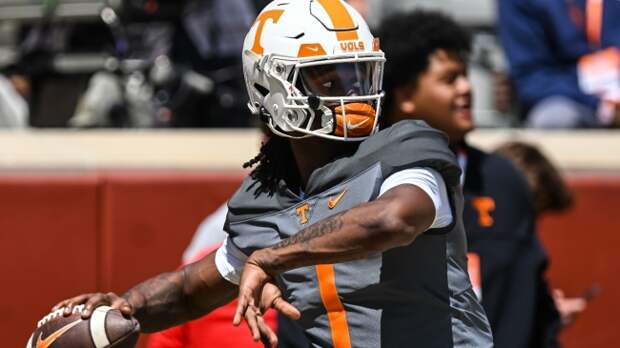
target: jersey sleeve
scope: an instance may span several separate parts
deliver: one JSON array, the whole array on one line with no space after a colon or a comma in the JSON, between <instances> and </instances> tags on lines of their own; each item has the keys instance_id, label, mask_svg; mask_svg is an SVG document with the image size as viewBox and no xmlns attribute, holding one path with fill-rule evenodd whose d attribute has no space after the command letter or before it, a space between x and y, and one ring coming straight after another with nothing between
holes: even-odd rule
<instances>
[{"instance_id":1,"label":"jersey sleeve","mask_svg":"<svg viewBox=\"0 0 620 348\"><path fill-rule=\"evenodd\" d=\"M442 177L437 171L430 168L412 168L399 171L392 174L382 183L379 194L379 197L389 190L397 186L404 184L409 184L414 185L420 188L429 196L433 203L435 208L435 218L429 229L446 227L452 222L453 218L451 210L447 191L445 183Z\"/></svg>"},{"instance_id":2,"label":"jersey sleeve","mask_svg":"<svg viewBox=\"0 0 620 348\"><path fill-rule=\"evenodd\" d=\"M230 241L230 237L227 237L216 253L215 260L216 268L223 278L234 284L239 284L241 275L247 256Z\"/></svg>"}]
</instances>

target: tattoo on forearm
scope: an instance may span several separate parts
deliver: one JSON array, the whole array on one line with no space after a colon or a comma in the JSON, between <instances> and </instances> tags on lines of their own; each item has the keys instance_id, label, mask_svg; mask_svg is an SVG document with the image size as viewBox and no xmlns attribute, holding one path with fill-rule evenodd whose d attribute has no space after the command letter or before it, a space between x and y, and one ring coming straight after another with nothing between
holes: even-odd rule
<instances>
[{"instance_id":1,"label":"tattoo on forearm","mask_svg":"<svg viewBox=\"0 0 620 348\"><path fill-rule=\"evenodd\" d=\"M342 218L343 212L332 216L314 224L294 235L274 245L270 249L275 250L282 249L290 246L297 245L306 251L309 249L309 242L319 237L336 231L342 228L343 224ZM280 259L272 259L260 255L255 257L253 261L248 261L255 263L272 275L279 273L288 269L297 267L305 263L309 259L300 260L293 262Z\"/></svg>"},{"instance_id":2,"label":"tattoo on forearm","mask_svg":"<svg viewBox=\"0 0 620 348\"><path fill-rule=\"evenodd\" d=\"M341 217L344 213L339 213L316 223L277 244L272 247L274 249L280 249L295 244L301 244L305 247L309 241L319 237L333 232L340 229L343 224Z\"/></svg>"},{"instance_id":3,"label":"tattoo on forearm","mask_svg":"<svg viewBox=\"0 0 620 348\"><path fill-rule=\"evenodd\" d=\"M368 255L384 250L387 239L384 233L386 226L381 214L377 212L384 208L385 201L376 200L365 205L353 214L350 210L334 215L306 228L269 248L257 252L247 261L258 266L272 276L291 269L315 264L341 262L365 257ZM335 237L318 238L331 234ZM343 231L346 226L348 231Z\"/></svg>"},{"instance_id":4,"label":"tattoo on forearm","mask_svg":"<svg viewBox=\"0 0 620 348\"><path fill-rule=\"evenodd\" d=\"M146 330L162 327L170 326L170 314L175 313L177 317L175 321L187 315L187 300L183 292L184 270L180 270L176 272L161 274L142 283L129 290L123 297L133 304L137 306L135 315L139 320L149 318L149 320L140 321Z\"/></svg>"}]
</instances>

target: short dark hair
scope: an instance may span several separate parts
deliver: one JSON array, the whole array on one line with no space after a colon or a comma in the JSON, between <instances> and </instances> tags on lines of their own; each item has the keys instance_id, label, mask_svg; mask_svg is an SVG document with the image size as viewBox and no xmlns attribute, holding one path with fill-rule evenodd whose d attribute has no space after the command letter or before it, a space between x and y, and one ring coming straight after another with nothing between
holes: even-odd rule
<instances>
[{"instance_id":1,"label":"short dark hair","mask_svg":"<svg viewBox=\"0 0 620 348\"><path fill-rule=\"evenodd\" d=\"M386 56L383 85L386 95L384 107L384 113L389 114L391 110L392 96L395 89L411 83L415 83L419 77L428 67L430 57L436 50L441 49L465 57L470 53L471 39L468 31L446 15L438 12L417 10L412 12L401 14L396 14L385 18L380 25L378 32L382 49Z\"/></svg>"}]
</instances>

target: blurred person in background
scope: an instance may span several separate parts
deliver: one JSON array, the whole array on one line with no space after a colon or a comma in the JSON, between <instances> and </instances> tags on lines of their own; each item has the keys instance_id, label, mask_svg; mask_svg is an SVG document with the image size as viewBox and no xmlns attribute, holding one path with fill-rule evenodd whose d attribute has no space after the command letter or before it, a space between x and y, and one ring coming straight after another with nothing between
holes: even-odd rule
<instances>
[{"instance_id":1,"label":"blurred person in background","mask_svg":"<svg viewBox=\"0 0 620 348\"><path fill-rule=\"evenodd\" d=\"M28 97L29 111L29 125L35 127L65 127L72 113L79 96L85 88L92 69L92 60L84 57L104 54L112 44L112 38L104 24L97 21L73 21L59 15L55 17L54 12L58 2L45 2L45 11L38 20L21 22L17 42L18 59L16 65L21 73L28 78L30 92Z\"/></svg>"},{"instance_id":2,"label":"blurred person in background","mask_svg":"<svg viewBox=\"0 0 620 348\"><path fill-rule=\"evenodd\" d=\"M526 126L537 128L571 128L620 127L620 19L620 2L600 0L552 0L548 1L524 0L498 0L499 12L498 29L509 63L510 76L526 112Z\"/></svg>"},{"instance_id":3,"label":"blurred person in background","mask_svg":"<svg viewBox=\"0 0 620 348\"><path fill-rule=\"evenodd\" d=\"M4 73L0 73L0 128L23 128L28 126L28 121L29 109L27 101L30 95L30 81L26 75L14 71L8 71Z\"/></svg>"},{"instance_id":4,"label":"blurred person in background","mask_svg":"<svg viewBox=\"0 0 620 348\"><path fill-rule=\"evenodd\" d=\"M189 1L184 10L179 29L175 34L170 59L177 64L186 66L212 80L215 88L202 102L202 115L198 114L191 120L188 111L184 111L183 106L179 105L173 126L194 127L240 127L249 126L250 116L246 106L247 99L242 72L240 52L242 48L244 38L258 12L266 2L246 0L201 0L197 1Z\"/></svg>"},{"instance_id":5,"label":"blurred person in background","mask_svg":"<svg viewBox=\"0 0 620 348\"><path fill-rule=\"evenodd\" d=\"M507 158L520 170L525 174L533 199L537 218L545 214L565 212L573 206L574 200L573 195L557 168L553 164L538 148L532 145L520 142L507 142L497 148L494 152ZM562 325L566 326L573 322L578 315L586 309L587 303L587 296L570 298L565 296L564 292L560 289L554 289L552 294L555 305L560 315Z\"/></svg>"},{"instance_id":6,"label":"blurred person in background","mask_svg":"<svg viewBox=\"0 0 620 348\"><path fill-rule=\"evenodd\" d=\"M536 213L525 176L509 161L499 155L486 153L467 144L465 136L474 129L471 112L472 88L467 75L467 61L470 50L470 35L451 19L439 13L418 11L407 14L398 14L385 19L380 31L381 45L387 56L384 81L386 96L383 121L386 126L404 119L420 119L449 135L451 147L463 171L461 178L465 200L463 215L468 241L468 267L473 287L487 313L493 332L495 346L505 348L555 347L560 321L544 277L547 258L535 230Z\"/></svg>"},{"instance_id":7,"label":"blurred person in background","mask_svg":"<svg viewBox=\"0 0 620 348\"><path fill-rule=\"evenodd\" d=\"M538 217L544 213L561 212L568 210L573 204L574 199L572 193L563 179L559 171L541 151L536 147L526 143L514 141L500 145L494 152L507 158L519 169L524 173L533 197L535 211Z\"/></svg>"},{"instance_id":8,"label":"blurred person in background","mask_svg":"<svg viewBox=\"0 0 620 348\"><path fill-rule=\"evenodd\" d=\"M263 345L252 340L251 333L245 328L232 326L230 322L238 302L232 302L198 319L150 335L147 342L147 348L190 348L213 347L262 347ZM220 247L226 236L223 228L228 210L225 203L205 219L199 226L190 244L183 254L183 266L197 261ZM275 311L269 311L263 316L268 325L275 331L277 330L276 317Z\"/></svg>"},{"instance_id":9,"label":"blurred person in background","mask_svg":"<svg viewBox=\"0 0 620 348\"><path fill-rule=\"evenodd\" d=\"M239 52L244 38L257 12L255 7L262 6L265 1L235 0L196 0L179 2L161 1L151 1L152 9L128 3L118 8L107 7L102 12L102 18L113 34L115 43L114 54L119 61L115 64L108 64L104 70L96 73L91 80L70 123L74 127L247 127L250 119L246 106L247 98L244 86ZM127 64L137 60L143 64Z\"/></svg>"}]
</instances>

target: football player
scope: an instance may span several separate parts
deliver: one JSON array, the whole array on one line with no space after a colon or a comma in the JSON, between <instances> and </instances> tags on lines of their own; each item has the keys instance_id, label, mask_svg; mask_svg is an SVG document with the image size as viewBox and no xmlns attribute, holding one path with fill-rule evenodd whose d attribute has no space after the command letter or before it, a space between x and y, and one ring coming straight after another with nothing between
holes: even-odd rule
<instances>
[{"instance_id":1,"label":"football player","mask_svg":"<svg viewBox=\"0 0 620 348\"><path fill-rule=\"evenodd\" d=\"M545 252L535 232L535 215L528 185L523 174L506 159L495 154L488 154L467 144L466 135L474 129L471 106L472 88L467 75L467 60L471 41L465 29L446 16L432 12L416 12L407 14L398 14L386 19L380 31L383 48L390 59L386 64L385 89L388 97L385 105L383 123L392 124L404 119L420 119L449 135L452 150L456 153L463 172L463 188L465 203L463 216L468 238L470 271L476 292L481 299L492 327L495 344L499 347L557 347L556 337L560 326L558 315L544 277L547 260Z\"/></svg>"},{"instance_id":2,"label":"football player","mask_svg":"<svg viewBox=\"0 0 620 348\"><path fill-rule=\"evenodd\" d=\"M489 323L472 289L467 272L465 233L460 214L463 201L459 185L460 170L443 134L418 121L405 120L378 133L384 56L361 16L341 0L280 0L272 2L260 13L245 40L242 58L250 110L264 121L274 135L248 165L257 165L228 203L229 209L225 229L229 234L223 246L199 262L143 282L120 297L114 294L85 294L57 304L69 313L76 304L86 303L85 317L98 305L109 304L137 317L144 331L153 331L193 319L231 300L237 293L239 302L233 323L245 320L257 341L262 334L275 343L275 334L265 326L261 313L270 305L292 317L300 317L298 322L314 347L492 347Z\"/></svg>"}]
</instances>

